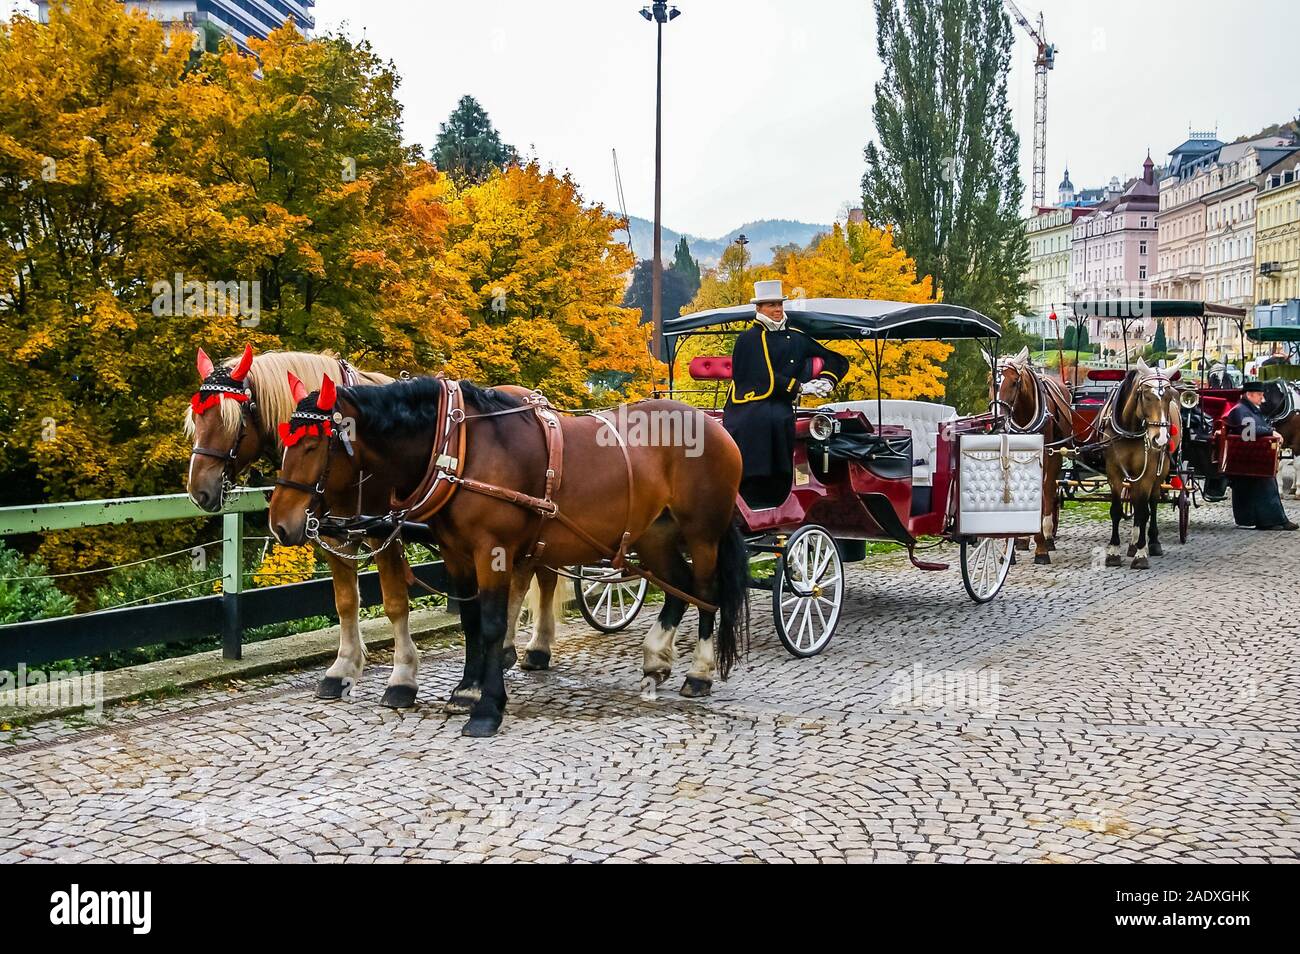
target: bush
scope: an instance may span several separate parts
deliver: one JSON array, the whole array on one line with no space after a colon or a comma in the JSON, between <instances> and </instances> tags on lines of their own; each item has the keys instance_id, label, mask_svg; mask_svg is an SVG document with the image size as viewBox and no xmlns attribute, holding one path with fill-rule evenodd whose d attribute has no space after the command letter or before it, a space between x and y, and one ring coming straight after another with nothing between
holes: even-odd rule
<instances>
[{"instance_id":1,"label":"bush","mask_svg":"<svg viewBox=\"0 0 1300 954\"><path fill-rule=\"evenodd\" d=\"M105 583L94 591L93 608L106 609L127 604L138 605L197 597L214 592L212 581L215 577L219 586L220 564L210 563L205 570L194 569L188 557L181 555L164 562L160 561L116 570L109 574Z\"/></svg>"},{"instance_id":2,"label":"bush","mask_svg":"<svg viewBox=\"0 0 1300 954\"><path fill-rule=\"evenodd\" d=\"M0 624L20 622L71 614L75 611L75 600L59 590L52 580L43 577L49 571L39 559L25 559L22 555L0 543Z\"/></svg>"}]
</instances>

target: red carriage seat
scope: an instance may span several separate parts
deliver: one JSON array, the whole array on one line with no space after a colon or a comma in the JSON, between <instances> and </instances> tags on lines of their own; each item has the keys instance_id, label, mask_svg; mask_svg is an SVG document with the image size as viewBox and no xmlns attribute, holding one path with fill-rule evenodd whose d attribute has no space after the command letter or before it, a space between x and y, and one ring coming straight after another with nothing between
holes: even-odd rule
<instances>
[{"instance_id":1,"label":"red carriage seat","mask_svg":"<svg viewBox=\"0 0 1300 954\"><path fill-rule=\"evenodd\" d=\"M696 380L730 380L732 376L732 360L730 356L701 356L692 359L689 364L689 375Z\"/></svg>"},{"instance_id":2,"label":"red carriage seat","mask_svg":"<svg viewBox=\"0 0 1300 954\"><path fill-rule=\"evenodd\" d=\"M1206 416L1213 420L1219 420L1226 416L1231 408L1227 399L1222 397L1212 396L1207 395L1201 398L1201 407Z\"/></svg>"},{"instance_id":3,"label":"red carriage seat","mask_svg":"<svg viewBox=\"0 0 1300 954\"><path fill-rule=\"evenodd\" d=\"M689 375L696 380L730 380L732 376L732 358L728 356L700 356L691 360L689 364ZM824 368L824 359L815 356L812 360L812 370L814 379Z\"/></svg>"}]
</instances>

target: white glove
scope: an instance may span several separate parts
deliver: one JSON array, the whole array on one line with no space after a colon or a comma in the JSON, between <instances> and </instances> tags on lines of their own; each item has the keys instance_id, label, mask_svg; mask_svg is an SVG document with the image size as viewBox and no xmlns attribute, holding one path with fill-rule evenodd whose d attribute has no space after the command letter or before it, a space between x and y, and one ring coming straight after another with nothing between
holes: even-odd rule
<instances>
[{"instance_id":1,"label":"white glove","mask_svg":"<svg viewBox=\"0 0 1300 954\"><path fill-rule=\"evenodd\" d=\"M821 398L825 398L829 396L833 390L833 386L832 382L824 378L818 378L801 385L800 390L800 395L810 395Z\"/></svg>"}]
</instances>

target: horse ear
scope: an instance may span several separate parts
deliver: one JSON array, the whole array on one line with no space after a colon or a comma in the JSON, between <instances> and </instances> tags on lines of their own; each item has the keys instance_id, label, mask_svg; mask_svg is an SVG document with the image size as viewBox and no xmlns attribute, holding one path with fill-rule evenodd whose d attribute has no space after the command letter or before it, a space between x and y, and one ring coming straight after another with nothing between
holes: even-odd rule
<instances>
[{"instance_id":1,"label":"horse ear","mask_svg":"<svg viewBox=\"0 0 1300 954\"><path fill-rule=\"evenodd\" d=\"M322 411L329 411L333 409L336 401L336 391L334 383L330 376L327 373L323 378L317 402L318 409Z\"/></svg>"},{"instance_id":2,"label":"horse ear","mask_svg":"<svg viewBox=\"0 0 1300 954\"><path fill-rule=\"evenodd\" d=\"M1024 363L1029 361L1029 351L1027 346L1023 346L1021 352L1016 357L1016 361L1019 363Z\"/></svg>"},{"instance_id":3,"label":"horse ear","mask_svg":"<svg viewBox=\"0 0 1300 954\"><path fill-rule=\"evenodd\" d=\"M307 396L307 391L302 381L292 372L287 372L288 381L295 406L301 403Z\"/></svg>"},{"instance_id":4,"label":"horse ear","mask_svg":"<svg viewBox=\"0 0 1300 954\"><path fill-rule=\"evenodd\" d=\"M1140 355L1136 361L1136 368L1140 374L1144 374L1148 372L1149 368L1142 357Z\"/></svg>"},{"instance_id":5,"label":"horse ear","mask_svg":"<svg viewBox=\"0 0 1300 954\"><path fill-rule=\"evenodd\" d=\"M253 358L253 350L250 345L246 345L245 350L237 365L232 371L230 377L237 382L242 382L250 369Z\"/></svg>"},{"instance_id":6,"label":"horse ear","mask_svg":"<svg viewBox=\"0 0 1300 954\"><path fill-rule=\"evenodd\" d=\"M212 361L207 355L201 347L197 352L197 369L201 381L206 379L213 372L214 368Z\"/></svg>"}]
</instances>

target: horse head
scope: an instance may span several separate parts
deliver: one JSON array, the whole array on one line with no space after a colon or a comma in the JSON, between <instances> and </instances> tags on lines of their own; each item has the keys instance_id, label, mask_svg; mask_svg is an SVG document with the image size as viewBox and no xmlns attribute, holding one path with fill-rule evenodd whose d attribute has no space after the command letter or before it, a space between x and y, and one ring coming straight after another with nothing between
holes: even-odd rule
<instances>
[{"instance_id":1,"label":"horse head","mask_svg":"<svg viewBox=\"0 0 1300 954\"><path fill-rule=\"evenodd\" d=\"M343 417L336 409L339 399L334 382L328 374L323 377L320 390L308 393L302 381L291 372L287 372L287 381L296 406L288 420L279 424L279 438L284 450L280 473L268 507L268 522L271 532L280 543L290 547L306 543L309 518L323 513L326 492L340 490L356 479L355 465L336 462Z\"/></svg>"},{"instance_id":2,"label":"horse head","mask_svg":"<svg viewBox=\"0 0 1300 954\"><path fill-rule=\"evenodd\" d=\"M252 347L246 345L242 357L215 365L202 349L198 349L196 365L200 380L199 388L192 397L186 415L186 431L194 438L187 477L187 492L194 503L206 512L218 512L236 475L260 453L260 436L255 426L249 426L249 418L255 408L255 401L247 379L254 357Z\"/></svg>"},{"instance_id":3,"label":"horse head","mask_svg":"<svg viewBox=\"0 0 1300 954\"><path fill-rule=\"evenodd\" d=\"M1169 370L1148 366L1140 356L1136 364L1130 393L1127 420L1121 423L1128 430L1145 432L1147 441L1152 447L1163 448L1169 444L1171 423L1171 406L1176 406L1173 400L1176 396L1169 378Z\"/></svg>"}]
</instances>

